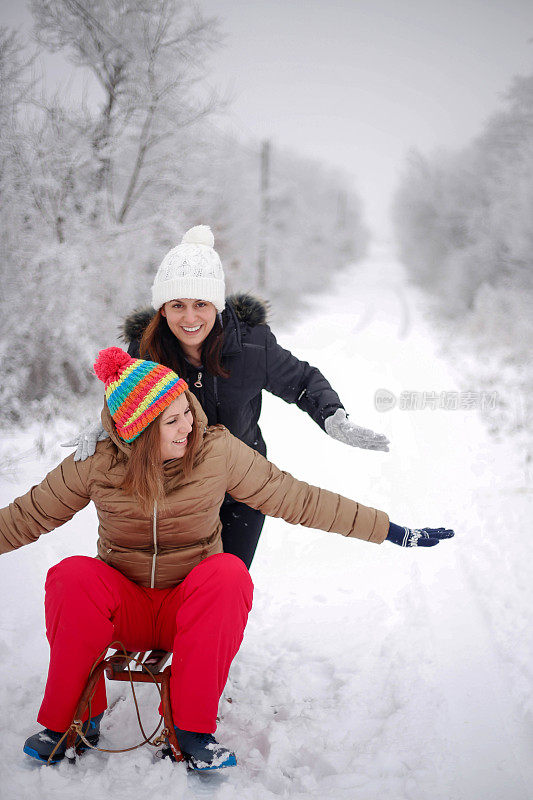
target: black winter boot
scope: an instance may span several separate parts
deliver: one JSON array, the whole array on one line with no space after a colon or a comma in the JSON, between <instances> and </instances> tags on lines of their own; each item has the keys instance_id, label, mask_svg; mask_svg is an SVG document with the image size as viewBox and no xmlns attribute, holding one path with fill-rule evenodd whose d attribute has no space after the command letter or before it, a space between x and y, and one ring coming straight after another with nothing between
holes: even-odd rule
<instances>
[{"instance_id":1,"label":"black winter boot","mask_svg":"<svg viewBox=\"0 0 533 800\"><path fill-rule=\"evenodd\" d=\"M184 731L175 726L177 740L188 766L197 771L204 771L218 769L237 765L235 754L218 743L212 734Z\"/></svg>"},{"instance_id":2,"label":"black winter boot","mask_svg":"<svg viewBox=\"0 0 533 800\"><path fill-rule=\"evenodd\" d=\"M28 755L46 764L55 747L64 734L63 732L57 732L46 728L29 737L24 744L23 751ZM100 723L103 716L103 713L83 723L82 729L86 738L92 745L96 745L99 740ZM66 744L66 736L63 741L54 754L53 759L50 763L55 764L62 760L65 756ZM78 735L75 744L75 749L78 754L86 750L88 748Z\"/></svg>"}]
</instances>

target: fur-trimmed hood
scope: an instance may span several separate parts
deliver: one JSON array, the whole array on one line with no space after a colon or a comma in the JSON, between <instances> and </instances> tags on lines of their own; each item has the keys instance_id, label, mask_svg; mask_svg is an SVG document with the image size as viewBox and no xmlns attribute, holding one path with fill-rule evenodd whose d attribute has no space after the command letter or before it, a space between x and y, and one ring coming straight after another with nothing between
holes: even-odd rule
<instances>
[{"instance_id":1,"label":"fur-trimmed hood","mask_svg":"<svg viewBox=\"0 0 533 800\"><path fill-rule=\"evenodd\" d=\"M266 323L269 310L269 303L247 293L237 293L226 298L226 314L229 305L237 320L253 327ZM139 340L155 313L153 307L146 307L134 311L126 317L120 332L120 338L128 344L133 341Z\"/></svg>"}]
</instances>

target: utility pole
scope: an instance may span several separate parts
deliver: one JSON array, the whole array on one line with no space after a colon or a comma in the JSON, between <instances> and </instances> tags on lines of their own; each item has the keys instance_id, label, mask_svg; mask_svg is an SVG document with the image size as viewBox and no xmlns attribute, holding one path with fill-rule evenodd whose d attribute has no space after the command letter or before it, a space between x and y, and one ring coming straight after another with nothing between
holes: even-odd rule
<instances>
[{"instance_id":1,"label":"utility pole","mask_svg":"<svg viewBox=\"0 0 533 800\"><path fill-rule=\"evenodd\" d=\"M262 142L261 153L260 197L260 221L259 242L258 265L258 288L263 291L266 289L266 280L268 249L269 220L270 214L270 200L269 196L270 186L270 174L271 144L268 139Z\"/></svg>"}]
</instances>

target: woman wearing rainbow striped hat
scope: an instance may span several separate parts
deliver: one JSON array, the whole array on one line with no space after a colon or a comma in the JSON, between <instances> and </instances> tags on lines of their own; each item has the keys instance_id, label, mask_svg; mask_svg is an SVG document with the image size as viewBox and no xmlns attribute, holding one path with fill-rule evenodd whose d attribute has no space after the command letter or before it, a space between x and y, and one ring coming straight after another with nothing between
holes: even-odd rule
<instances>
[{"instance_id":1,"label":"woman wearing rainbow striped hat","mask_svg":"<svg viewBox=\"0 0 533 800\"><path fill-rule=\"evenodd\" d=\"M45 729L25 740L24 753L46 763L56 747L53 763L65 757L65 742L57 746L70 724L93 663L117 639L129 650L142 651L157 648L174 652L171 681L171 704L178 742L189 765L198 771L236 765L236 755L215 740L218 705L232 661L240 646L252 602L253 585L244 562L237 556L223 552L219 511L227 493L268 515L280 517L290 522L380 544L387 539L403 546L431 546L454 535L452 530L402 528L390 523L386 513L299 481L281 470L219 425L208 426L205 414L184 380L164 365L131 357L117 346L100 352L93 368L106 387L102 423L109 437L98 443L94 456L82 462L70 455L40 483L0 512L0 554L12 551L65 523L92 500L98 515L97 557L71 556L48 570L45 591L46 632L50 645L50 667L38 721ZM98 742L101 719L107 706L103 676L92 700L92 717L84 720L84 735L91 744Z\"/></svg>"}]
</instances>

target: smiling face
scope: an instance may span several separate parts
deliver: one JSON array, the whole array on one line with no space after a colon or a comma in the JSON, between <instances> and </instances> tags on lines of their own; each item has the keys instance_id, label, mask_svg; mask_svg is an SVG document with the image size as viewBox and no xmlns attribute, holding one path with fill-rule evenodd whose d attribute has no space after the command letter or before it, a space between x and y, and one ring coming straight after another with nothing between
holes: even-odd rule
<instances>
[{"instance_id":1,"label":"smiling face","mask_svg":"<svg viewBox=\"0 0 533 800\"><path fill-rule=\"evenodd\" d=\"M184 352L196 356L200 353L202 344L214 326L217 313L215 306L211 302L198 299L177 299L165 303L161 308L161 314L166 318L170 329L182 345Z\"/></svg>"},{"instance_id":2,"label":"smiling face","mask_svg":"<svg viewBox=\"0 0 533 800\"><path fill-rule=\"evenodd\" d=\"M159 419L160 441L160 449L162 462L184 456L188 443L188 438L193 426L193 417L186 394L184 392L170 404L161 415Z\"/></svg>"}]
</instances>

